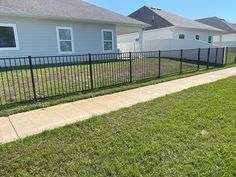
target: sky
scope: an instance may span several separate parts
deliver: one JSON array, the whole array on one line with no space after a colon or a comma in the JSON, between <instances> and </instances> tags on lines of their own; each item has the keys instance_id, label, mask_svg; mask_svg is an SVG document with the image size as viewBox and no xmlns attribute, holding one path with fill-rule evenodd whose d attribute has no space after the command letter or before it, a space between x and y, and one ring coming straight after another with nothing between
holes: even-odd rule
<instances>
[{"instance_id":1,"label":"sky","mask_svg":"<svg viewBox=\"0 0 236 177\"><path fill-rule=\"evenodd\" d=\"M128 15L136 10L141 7L145 5L158 8L190 19L198 19L208 17L216 16L227 20L233 23L236 23L236 0L86 0L86 1L111 10L127 16Z\"/></svg>"}]
</instances>

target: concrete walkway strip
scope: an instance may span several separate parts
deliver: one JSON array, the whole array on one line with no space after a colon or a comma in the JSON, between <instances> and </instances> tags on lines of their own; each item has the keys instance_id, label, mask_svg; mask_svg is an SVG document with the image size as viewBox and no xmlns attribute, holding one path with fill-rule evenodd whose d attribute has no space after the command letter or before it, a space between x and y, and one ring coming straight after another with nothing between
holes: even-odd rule
<instances>
[{"instance_id":1,"label":"concrete walkway strip","mask_svg":"<svg viewBox=\"0 0 236 177\"><path fill-rule=\"evenodd\" d=\"M129 107L138 103L144 102L173 93L181 91L188 88L200 85L209 83L226 78L232 76L236 75L236 67L230 68L189 77L149 86L134 89L121 92L78 101L72 103L68 103L47 108L17 114L6 117L0 117L0 143L6 143L32 135L40 133L46 130L49 130L87 119L91 118L92 116L105 114L122 108Z\"/></svg>"},{"instance_id":2,"label":"concrete walkway strip","mask_svg":"<svg viewBox=\"0 0 236 177\"><path fill-rule=\"evenodd\" d=\"M15 130L10 121L7 117L1 117L0 120L0 143L6 143L12 141L13 141L19 138Z\"/></svg>"}]
</instances>

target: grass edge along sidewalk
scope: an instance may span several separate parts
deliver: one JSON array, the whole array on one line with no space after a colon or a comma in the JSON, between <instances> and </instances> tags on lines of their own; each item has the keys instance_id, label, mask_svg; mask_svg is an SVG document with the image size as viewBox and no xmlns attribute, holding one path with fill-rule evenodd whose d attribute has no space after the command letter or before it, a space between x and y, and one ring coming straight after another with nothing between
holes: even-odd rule
<instances>
[{"instance_id":1,"label":"grass edge along sidewalk","mask_svg":"<svg viewBox=\"0 0 236 177\"><path fill-rule=\"evenodd\" d=\"M235 116L236 98L236 91L234 87L236 83L236 76L212 83L192 88L128 108L123 109L105 115L94 117L91 119L31 137L12 143L0 146L0 176L19 176L23 175L34 176L39 174L43 176L74 176L78 175L83 176L189 176L235 176L236 172L235 150L236 146L234 137L235 133Z\"/></svg>"},{"instance_id":2,"label":"grass edge along sidewalk","mask_svg":"<svg viewBox=\"0 0 236 177\"><path fill-rule=\"evenodd\" d=\"M54 97L36 102L34 102L18 103L10 105L2 106L0 112L0 117L5 116L13 115L14 114L28 111L47 107L57 105L64 103L68 103L84 99L91 98L104 95L110 94L127 90L142 87L144 86L156 84L173 80L188 77L205 73L224 69L228 68L235 67L236 65L228 65L228 66L221 68L216 68L209 70L201 70L198 72L186 73L181 75L179 74L163 77L156 79L148 79L137 82L130 84L108 88L98 89L94 89L92 92L90 91L81 92L64 96L62 96Z\"/></svg>"},{"instance_id":3,"label":"grass edge along sidewalk","mask_svg":"<svg viewBox=\"0 0 236 177\"><path fill-rule=\"evenodd\" d=\"M128 84L128 83L142 80L192 71L197 71L201 68L209 68L222 66L224 63L224 48L205 48L203 49L169 50L165 51L129 52L130 53L98 54L79 55L59 56L47 56L11 58L0 58L0 79L2 83L0 86L0 106L5 105L34 100L35 101L51 97L58 96L107 87L111 87L118 85Z\"/></svg>"},{"instance_id":4,"label":"grass edge along sidewalk","mask_svg":"<svg viewBox=\"0 0 236 177\"><path fill-rule=\"evenodd\" d=\"M187 89L196 86L214 82L222 79L236 75L236 67L218 71L212 72L186 78L170 81L165 83L152 85L130 90L112 94L74 102L51 107L14 115L0 119L1 123L0 128L0 142L5 143L13 141L27 137L36 134L42 133L43 131L50 130L70 124L88 119L94 116L105 114L114 111L127 107L130 107L135 104L148 101L160 97Z\"/></svg>"}]
</instances>

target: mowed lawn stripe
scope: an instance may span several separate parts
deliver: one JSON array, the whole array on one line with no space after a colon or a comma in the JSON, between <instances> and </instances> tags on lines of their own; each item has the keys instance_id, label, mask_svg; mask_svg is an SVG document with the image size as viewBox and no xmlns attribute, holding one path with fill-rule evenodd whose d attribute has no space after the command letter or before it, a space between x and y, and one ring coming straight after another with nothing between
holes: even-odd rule
<instances>
[{"instance_id":1,"label":"mowed lawn stripe","mask_svg":"<svg viewBox=\"0 0 236 177\"><path fill-rule=\"evenodd\" d=\"M227 176L232 177L236 175L236 93L236 77L232 77L214 83L193 88L148 102L114 112L59 129L51 131L19 141L5 145L0 145L0 176L116 176Z\"/></svg>"}]
</instances>

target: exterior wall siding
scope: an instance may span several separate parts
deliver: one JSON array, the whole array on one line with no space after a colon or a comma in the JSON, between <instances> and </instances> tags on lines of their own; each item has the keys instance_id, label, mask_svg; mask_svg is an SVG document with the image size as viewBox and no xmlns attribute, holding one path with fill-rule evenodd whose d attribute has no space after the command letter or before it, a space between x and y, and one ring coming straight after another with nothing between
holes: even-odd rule
<instances>
[{"instance_id":1,"label":"exterior wall siding","mask_svg":"<svg viewBox=\"0 0 236 177\"><path fill-rule=\"evenodd\" d=\"M139 42L135 40L140 38L138 33L131 33L133 34L121 35L117 37L118 44L118 48L123 52L135 52L139 51ZM172 28L164 28L166 29L161 29L144 31L143 34L143 39L144 43L143 47L145 51L147 48L147 41L152 40L169 39L173 38L173 33Z\"/></svg>"},{"instance_id":2,"label":"exterior wall siding","mask_svg":"<svg viewBox=\"0 0 236 177\"><path fill-rule=\"evenodd\" d=\"M198 40L203 41L208 43L208 37L211 36L212 36L212 39L214 35L218 33L216 33L211 31L202 30L192 29L176 28L175 27L174 35L174 39L179 39L179 34L185 34L185 39L188 40L195 40L195 36L198 35L199 35L200 39Z\"/></svg>"},{"instance_id":3,"label":"exterior wall siding","mask_svg":"<svg viewBox=\"0 0 236 177\"><path fill-rule=\"evenodd\" d=\"M210 44L202 41L193 40L189 40L173 39L163 39L159 40L153 40L145 41L144 44L145 47L144 48L145 51L165 50L173 50L188 49L208 48L215 48L216 46Z\"/></svg>"},{"instance_id":4,"label":"exterior wall siding","mask_svg":"<svg viewBox=\"0 0 236 177\"><path fill-rule=\"evenodd\" d=\"M162 28L164 29L151 30L145 31L143 32L143 36L144 40L149 40L166 39L173 38L173 33L172 28ZM129 34L123 35L118 36L117 41L118 39L118 43L129 42L135 42L138 37L139 39L139 34L137 33L133 33Z\"/></svg>"},{"instance_id":5,"label":"exterior wall siding","mask_svg":"<svg viewBox=\"0 0 236 177\"><path fill-rule=\"evenodd\" d=\"M236 47L236 33L232 34L228 34L222 35L222 44L220 41L220 36L215 36L213 37L213 41L215 45L219 45L225 47Z\"/></svg>"},{"instance_id":6,"label":"exterior wall siding","mask_svg":"<svg viewBox=\"0 0 236 177\"><path fill-rule=\"evenodd\" d=\"M85 23L66 21L62 21L39 19L29 18L0 16L0 23L16 24L19 41L19 50L8 50L0 51L0 58L9 57L22 57L31 55L32 56L51 56L60 55L58 48L57 39L56 26L67 27L72 27L73 31L74 45L74 55L93 53L103 53L102 44L103 46L102 37L102 29L113 29L114 48L114 52L116 52L117 48L116 29L115 25Z\"/></svg>"},{"instance_id":7,"label":"exterior wall siding","mask_svg":"<svg viewBox=\"0 0 236 177\"><path fill-rule=\"evenodd\" d=\"M144 22L151 25L151 27L145 28L148 30L162 28L173 26L174 25L164 19L154 12L145 6L144 6L128 16L130 17L140 21Z\"/></svg>"},{"instance_id":8,"label":"exterior wall siding","mask_svg":"<svg viewBox=\"0 0 236 177\"><path fill-rule=\"evenodd\" d=\"M152 30L144 31L143 34L143 47L144 51L161 50L173 50L186 49L201 48L216 47L213 45L208 43L208 36L212 36L216 33L210 31L193 29L181 28L176 28L169 27L171 28L167 28ZM133 52L138 51L139 47L139 42L136 41L137 38L139 38L138 33L134 33L126 35L118 36L118 48L123 52L127 52L131 51ZM183 34L185 35L185 39L184 40L180 39L179 38L179 34ZM196 40L194 36L199 35L200 39Z\"/></svg>"}]
</instances>

